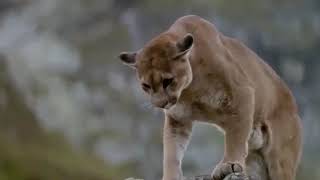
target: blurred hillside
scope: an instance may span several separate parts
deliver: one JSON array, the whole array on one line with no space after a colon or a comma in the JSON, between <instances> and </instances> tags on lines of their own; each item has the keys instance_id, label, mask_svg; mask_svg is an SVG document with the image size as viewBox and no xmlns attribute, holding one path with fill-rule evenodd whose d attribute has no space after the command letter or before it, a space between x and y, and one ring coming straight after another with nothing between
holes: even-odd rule
<instances>
[{"instance_id":1,"label":"blurred hillside","mask_svg":"<svg viewBox=\"0 0 320 180\"><path fill-rule=\"evenodd\" d=\"M319 179L320 145L317 140L320 136L320 98L317 94L320 90L320 51L320 2L316 0L299 1L295 0L244 0L240 1L222 0L102 0L0 0L0 167L0 179L16 180L33 179L101 179L114 180L132 176L140 177L147 180L160 179L162 166L162 147L161 142L162 114L149 106L148 102L137 85L133 70L123 66L117 58L119 52L139 49L147 41L170 26L179 17L189 14L197 14L214 23L223 33L241 40L271 65L288 84L293 91L299 105L304 128L304 151L298 179ZM207 174L222 157L223 136L213 128L198 124L185 157L184 170L186 175Z\"/></svg>"}]
</instances>

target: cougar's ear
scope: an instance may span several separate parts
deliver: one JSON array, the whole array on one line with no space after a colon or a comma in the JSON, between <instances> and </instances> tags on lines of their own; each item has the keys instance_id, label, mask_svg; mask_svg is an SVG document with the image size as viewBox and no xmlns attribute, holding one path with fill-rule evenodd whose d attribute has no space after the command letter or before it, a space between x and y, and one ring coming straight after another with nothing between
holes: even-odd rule
<instances>
[{"instance_id":1,"label":"cougar's ear","mask_svg":"<svg viewBox=\"0 0 320 180\"><path fill-rule=\"evenodd\" d=\"M185 35L181 40L177 42L177 47L180 53L181 52L187 51L192 47L193 43L193 36L189 33Z\"/></svg>"},{"instance_id":2,"label":"cougar's ear","mask_svg":"<svg viewBox=\"0 0 320 180\"><path fill-rule=\"evenodd\" d=\"M136 54L138 53L134 52L123 52L121 53L120 53L119 57L120 59L124 64L129 66L135 68L136 62Z\"/></svg>"},{"instance_id":3,"label":"cougar's ear","mask_svg":"<svg viewBox=\"0 0 320 180\"><path fill-rule=\"evenodd\" d=\"M193 38L192 34L189 33L187 34L180 40L176 43L177 48L178 50L178 54L174 57L177 58L178 58L186 54L191 48L193 44Z\"/></svg>"}]
</instances>

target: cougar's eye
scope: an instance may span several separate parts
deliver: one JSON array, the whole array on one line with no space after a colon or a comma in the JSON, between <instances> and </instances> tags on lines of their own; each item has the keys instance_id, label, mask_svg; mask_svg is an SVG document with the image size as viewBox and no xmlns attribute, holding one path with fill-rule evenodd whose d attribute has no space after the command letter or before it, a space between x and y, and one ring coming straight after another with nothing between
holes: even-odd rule
<instances>
[{"instance_id":1,"label":"cougar's eye","mask_svg":"<svg viewBox=\"0 0 320 180\"><path fill-rule=\"evenodd\" d=\"M173 82L173 78L167 78L163 79L163 88L165 89Z\"/></svg>"},{"instance_id":2,"label":"cougar's eye","mask_svg":"<svg viewBox=\"0 0 320 180\"><path fill-rule=\"evenodd\" d=\"M142 89L145 91L149 91L151 88L151 86L147 84L143 83L142 84Z\"/></svg>"}]
</instances>

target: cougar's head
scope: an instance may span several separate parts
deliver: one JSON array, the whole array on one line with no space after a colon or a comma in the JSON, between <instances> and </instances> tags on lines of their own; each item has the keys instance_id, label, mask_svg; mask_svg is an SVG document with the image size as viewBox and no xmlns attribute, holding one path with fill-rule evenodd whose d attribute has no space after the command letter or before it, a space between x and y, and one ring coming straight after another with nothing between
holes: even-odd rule
<instances>
[{"instance_id":1,"label":"cougar's head","mask_svg":"<svg viewBox=\"0 0 320 180\"><path fill-rule=\"evenodd\" d=\"M152 40L148 43L140 50L136 52L122 52L119 57L123 63L135 69L136 69L138 80L140 83L143 90L148 94L153 105L160 108L169 109L177 103L183 90L188 87L192 80L192 71L189 60L189 53L192 48L193 42L193 37L190 33L181 38L167 34L161 34L161 35Z\"/></svg>"}]
</instances>

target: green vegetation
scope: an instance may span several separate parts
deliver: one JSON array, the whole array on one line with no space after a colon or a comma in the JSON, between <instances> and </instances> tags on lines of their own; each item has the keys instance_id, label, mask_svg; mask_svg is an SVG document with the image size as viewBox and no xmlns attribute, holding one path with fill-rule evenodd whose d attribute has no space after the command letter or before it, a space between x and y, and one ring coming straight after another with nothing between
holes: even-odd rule
<instances>
[{"instance_id":1,"label":"green vegetation","mask_svg":"<svg viewBox=\"0 0 320 180\"><path fill-rule=\"evenodd\" d=\"M93 156L85 153L81 153L72 149L65 144L61 143L44 146L35 144L21 144L14 142L9 142L3 139L0 139L0 180L69 180L73 179L78 180L114 180L123 178L130 174L128 168L122 167L109 166L105 163Z\"/></svg>"}]
</instances>

